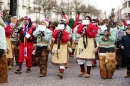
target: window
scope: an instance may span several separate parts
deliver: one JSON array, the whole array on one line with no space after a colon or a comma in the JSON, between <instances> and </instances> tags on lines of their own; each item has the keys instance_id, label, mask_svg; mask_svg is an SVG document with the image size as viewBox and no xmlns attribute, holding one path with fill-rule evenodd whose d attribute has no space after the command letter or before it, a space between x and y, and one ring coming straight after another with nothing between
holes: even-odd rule
<instances>
[{"instance_id":1,"label":"window","mask_svg":"<svg viewBox=\"0 0 130 86\"><path fill-rule=\"evenodd\" d=\"M128 3L128 7L130 7L130 0Z\"/></svg>"}]
</instances>

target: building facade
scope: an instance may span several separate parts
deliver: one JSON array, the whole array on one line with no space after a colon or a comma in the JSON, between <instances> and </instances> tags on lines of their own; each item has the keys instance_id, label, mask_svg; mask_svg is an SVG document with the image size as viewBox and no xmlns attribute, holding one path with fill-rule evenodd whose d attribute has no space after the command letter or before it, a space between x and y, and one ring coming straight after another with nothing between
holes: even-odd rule
<instances>
[{"instance_id":1,"label":"building facade","mask_svg":"<svg viewBox=\"0 0 130 86\"><path fill-rule=\"evenodd\" d=\"M122 5L122 13L121 11L122 17L125 17L126 14L127 16L129 12L130 14L130 0L124 0L123 4Z\"/></svg>"},{"instance_id":2,"label":"building facade","mask_svg":"<svg viewBox=\"0 0 130 86\"><path fill-rule=\"evenodd\" d=\"M37 4L39 3L34 3L34 0L17 0L17 10L16 14L18 18L19 19L27 15L28 16L33 20L31 21L35 21L37 17L38 18L43 19L46 17L43 16L43 12L44 11L37 9L41 6ZM55 13L52 9L48 15L49 15L49 20L53 20L56 21L60 20L62 16L61 15L60 13L56 12ZM9 12L10 6L10 0L0 0L0 11L5 10L3 9L8 9ZM56 0L58 5L61 5L62 2L64 2L68 3L68 7L69 9L70 2L75 0ZM82 2L81 3L86 5L87 7L88 5L88 0L78 0ZM69 13L68 17L71 18L69 17L75 18L75 13L74 16L72 12L71 16Z\"/></svg>"}]
</instances>

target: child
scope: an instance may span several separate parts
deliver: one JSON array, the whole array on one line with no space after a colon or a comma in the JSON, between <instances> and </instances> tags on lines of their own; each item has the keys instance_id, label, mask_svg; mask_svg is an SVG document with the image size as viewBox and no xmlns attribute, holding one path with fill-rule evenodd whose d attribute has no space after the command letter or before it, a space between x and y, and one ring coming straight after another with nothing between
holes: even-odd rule
<instances>
[{"instance_id":1,"label":"child","mask_svg":"<svg viewBox=\"0 0 130 86\"><path fill-rule=\"evenodd\" d=\"M125 35L122 37L120 45L121 49L123 49L124 58L126 58L127 70L127 74L126 72L125 78L126 78L130 77L130 27L129 25L126 29L126 35Z\"/></svg>"}]
</instances>

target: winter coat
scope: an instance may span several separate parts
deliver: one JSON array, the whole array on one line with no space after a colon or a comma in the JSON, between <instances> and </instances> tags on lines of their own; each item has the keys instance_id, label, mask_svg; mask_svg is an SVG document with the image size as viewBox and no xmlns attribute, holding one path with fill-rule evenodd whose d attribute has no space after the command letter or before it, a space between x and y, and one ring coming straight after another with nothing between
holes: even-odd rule
<instances>
[{"instance_id":1,"label":"winter coat","mask_svg":"<svg viewBox=\"0 0 130 86\"><path fill-rule=\"evenodd\" d=\"M96 36L96 40L99 44L100 45L108 45L106 46L101 46L107 48L111 47L115 47L116 35L116 31L118 31L114 28L110 28L110 34L112 35L108 36L108 41L104 41L101 39L105 36L100 33L102 32L100 28L98 31L98 34Z\"/></svg>"},{"instance_id":2,"label":"winter coat","mask_svg":"<svg viewBox=\"0 0 130 86\"><path fill-rule=\"evenodd\" d=\"M124 50L123 51L124 57L130 57L130 34L126 34L128 35L122 37L119 47L124 46Z\"/></svg>"},{"instance_id":3,"label":"winter coat","mask_svg":"<svg viewBox=\"0 0 130 86\"><path fill-rule=\"evenodd\" d=\"M39 35L40 33L40 32L37 27L36 29L33 33L33 36L36 37L37 37L37 46L41 47L44 46L48 46L46 45L50 42L52 35L52 31L47 28L43 31L44 35L44 36Z\"/></svg>"}]
</instances>

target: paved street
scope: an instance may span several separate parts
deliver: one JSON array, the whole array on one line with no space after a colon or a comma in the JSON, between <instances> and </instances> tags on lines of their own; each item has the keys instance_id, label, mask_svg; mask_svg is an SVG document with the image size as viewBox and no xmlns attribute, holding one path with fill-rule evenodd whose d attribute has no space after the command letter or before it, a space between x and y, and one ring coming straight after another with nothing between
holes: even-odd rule
<instances>
[{"instance_id":1,"label":"paved street","mask_svg":"<svg viewBox=\"0 0 130 86\"><path fill-rule=\"evenodd\" d=\"M75 60L75 58L70 58L70 61L69 68L68 68L65 70L63 79L61 81L57 75L58 70L58 66L52 65L50 60L51 60L49 56L48 69L47 76L45 77L40 78L39 75L39 67L35 66L37 67L32 67L32 71L31 73L27 73L25 72L26 70L25 63L23 66L23 70L22 74L19 75L14 73L17 68L17 66L14 66L12 70L9 71L9 78L8 83L6 83L0 84L0 86L130 86L130 78L125 79L124 76L126 72L126 69L124 68L120 68L120 69L115 71L113 78L114 79L101 79L99 73L99 68L97 67L93 69L92 69L91 73L91 77L89 78L84 78L84 76L82 77L78 77L79 67Z\"/></svg>"}]
</instances>

